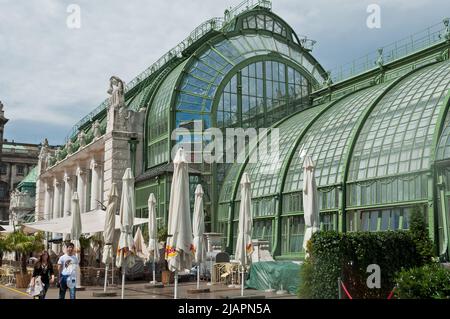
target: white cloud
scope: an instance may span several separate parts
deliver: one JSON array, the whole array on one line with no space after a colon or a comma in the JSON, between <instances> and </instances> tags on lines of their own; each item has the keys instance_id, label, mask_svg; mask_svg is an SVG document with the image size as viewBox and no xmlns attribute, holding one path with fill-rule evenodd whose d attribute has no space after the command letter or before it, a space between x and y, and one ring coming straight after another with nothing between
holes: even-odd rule
<instances>
[{"instance_id":1,"label":"white cloud","mask_svg":"<svg viewBox=\"0 0 450 319\"><path fill-rule=\"evenodd\" d=\"M61 135L61 141L70 130L71 126L101 103L107 96L106 92L109 78L113 73L128 82L187 36L200 23L215 16L222 16L225 8L238 4L240 0L215 1L199 0L188 1L182 0L137 0L125 2L118 0L99 0L95 1L81 0L0 0L0 100L4 102L7 115L11 120L6 127L14 125L14 120L34 121L37 125L64 125L68 128ZM412 1L402 0L334 0L273 0L273 10L291 24L297 33L307 35L319 41L314 53L319 61L329 67L358 57L360 53L374 50L382 43L389 43L396 39L394 32L406 35L427 26L429 21L440 20L444 8L449 6L446 0L423 0ZM377 33L369 32L364 26L367 15L366 8L368 3L380 3L385 18L382 30ZM82 24L81 30L66 28L67 6L72 3L80 4ZM424 15L426 9L427 19L416 18ZM29 124L24 130L34 130Z\"/></svg>"}]
</instances>

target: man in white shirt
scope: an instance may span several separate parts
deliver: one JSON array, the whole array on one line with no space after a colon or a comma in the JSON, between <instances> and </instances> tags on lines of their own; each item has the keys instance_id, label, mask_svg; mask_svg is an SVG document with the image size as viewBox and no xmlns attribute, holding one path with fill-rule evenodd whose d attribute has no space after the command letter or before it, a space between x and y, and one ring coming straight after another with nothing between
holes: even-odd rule
<instances>
[{"instance_id":1,"label":"man in white shirt","mask_svg":"<svg viewBox=\"0 0 450 319\"><path fill-rule=\"evenodd\" d=\"M76 272L77 266L79 262L77 257L74 254L74 243L68 243L66 249L66 254L62 255L58 260L59 280L59 299L65 299L67 288L69 288L70 295L70 299L75 299L76 285Z\"/></svg>"}]
</instances>

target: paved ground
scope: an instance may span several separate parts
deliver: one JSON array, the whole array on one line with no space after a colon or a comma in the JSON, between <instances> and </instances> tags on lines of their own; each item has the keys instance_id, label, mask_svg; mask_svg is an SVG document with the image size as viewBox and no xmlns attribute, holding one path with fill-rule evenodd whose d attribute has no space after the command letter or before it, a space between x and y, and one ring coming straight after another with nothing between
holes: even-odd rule
<instances>
[{"instance_id":1,"label":"paved ground","mask_svg":"<svg viewBox=\"0 0 450 319\"><path fill-rule=\"evenodd\" d=\"M179 283L178 297L181 299L215 299L240 297L240 288L229 288L222 284L218 284L211 286L206 286L206 283L201 283L201 288L210 288L211 292L198 294L190 294L186 291L196 288L196 282L189 282L185 283ZM163 288L153 288L149 289L144 287L149 284L146 282L128 282L125 287L125 299L173 299L174 295L173 285L167 286ZM26 289L17 289L13 287L7 287L0 284L0 299L31 299L25 292ZM261 291L246 289L243 295L253 298L264 298L273 299L277 298L290 299L296 299L296 296L287 294L281 295L274 293L268 293ZM93 292L101 292L104 288L96 286L97 287L86 287L86 291L77 291L77 299L101 299L103 298L93 297ZM47 299L57 299L59 290L55 287L51 287L47 294ZM107 291L117 291L117 297L107 297L102 299L120 299L121 291L119 287ZM70 296L67 291L67 298Z\"/></svg>"}]
</instances>

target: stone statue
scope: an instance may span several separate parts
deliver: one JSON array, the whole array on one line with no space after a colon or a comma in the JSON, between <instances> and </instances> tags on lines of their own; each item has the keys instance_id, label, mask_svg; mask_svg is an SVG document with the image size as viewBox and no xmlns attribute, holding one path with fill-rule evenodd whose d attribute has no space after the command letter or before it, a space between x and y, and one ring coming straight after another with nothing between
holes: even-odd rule
<instances>
[{"instance_id":1,"label":"stone statue","mask_svg":"<svg viewBox=\"0 0 450 319\"><path fill-rule=\"evenodd\" d=\"M0 100L0 111L4 111L3 110L4 105L3 104Z\"/></svg>"},{"instance_id":2,"label":"stone statue","mask_svg":"<svg viewBox=\"0 0 450 319\"><path fill-rule=\"evenodd\" d=\"M96 139L100 138L102 134L101 135L100 124L98 120L96 120L93 125L93 134L95 139Z\"/></svg>"},{"instance_id":3,"label":"stone statue","mask_svg":"<svg viewBox=\"0 0 450 319\"><path fill-rule=\"evenodd\" d=\"M51 167L53 163L53 159L55 159L50 155L49 154L46 160L47 168L50 168Z\"/></svg>"},{"instance_id":4,"label":"stone statue","mask_svg":"<svg viewBox=\"0 0 450 319\"><path fill-rule=\"evenodd\" d=\"M42 144L42 146L40 151L39 158L44 161L48 153L48 150L49 146L47 138L45 138Z\"/></svg>"},{"instance_id":5,"label":"stone statue","mask_svg":"<svg viewBox=\"0 0 450 319\"><path fill-rule=\"evenodd\" d=\"M73 144L71 140L71 138L69 138L66 144L67 155L68 154L72 154L72 144Z\"/></svg>"},{"instance_id":6,"label":"stone statue","mask_svg":"<svg viewBox=\"0 0 450 319\"><path fill-rule=\"evenodd\" d=\"M119 107L125 104L124 91L125 85L123 81L119 78L113 75L110 79L110 87L107 93L111 95L109 102L110 100L110 106L112 106L115 108L119 106Z\"/></svg>"},{"instance_id":7,"label":"stone statue","mask_svg":"<svg viewBox=\"0 0 450 319\"><path fill-rule=\"evenodd\" d=\"M82 129L78 135L77 139L79 143L80 147L80 148L86 146L86 136L83 130Z\"/></svg>"},{"instance_id":8,"label":"stone statue","mask_svg":"<svg viewBox=\"0 0 450 319\"><path fill-rule=\"evenodd\" d=\"M384 63L383 52L383 48L379 48L378 51L378 57L376 61L375 60L375 64L381 72L382 71L384 70Z\"/></svg>"},{"instance_id":9,"label":"stone statue","mask_svg":"<svg viewBox=\"0 0 450 319\"><path fill-rule=\"evenodd\" d=\"M55 156L54 156L57 162L58 160L59 162L59 158L61 153L61 149L59 146L55 151Z\"/></svg>"}]
</instances>

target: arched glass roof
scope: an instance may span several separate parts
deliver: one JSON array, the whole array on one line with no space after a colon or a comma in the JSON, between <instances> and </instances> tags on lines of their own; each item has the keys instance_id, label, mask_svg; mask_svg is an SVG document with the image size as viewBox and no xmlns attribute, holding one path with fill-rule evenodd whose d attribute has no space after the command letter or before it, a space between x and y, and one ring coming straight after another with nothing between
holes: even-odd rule
<instances>
[{"instance_id":1,"label":"arched glass roof","mask_svg":"<svg viewBox=\"0 0 450 319\"><path fill-rule=\"evenodd\" d=\"M436 152L436 160L439 161L450 159L450 112L449 112L446 117L446 118L443 131L440 138L438 146Z\"/></svg>"},{"instance_id":2,"label":"arched glass roof","mask_svg":"<svg viewBox=\"0 0 450 319\"><path fill-rule=\"evenodd\" d=\"M212 45L202 54L188 67L179 87L180 91L177 98L176 107L177 111L184 111L211 112L212 102L219 85L230 70L239 63L249 58L260 55L266 55L272 52L276 52L281 56L304 68L306 75L310 74L316 83L323 83L324 79L319 65L314 65L314 60L309 56L281 41L270 36L261 34L243 34L226 39L216 44Z\"/></svg>"},{"instance_id":3,"label":"arched glass roof","mask_svg":"<svg viewBox=\"0 0 450 319\"><path fill-rule=\"evenodd\" d=\"M298 191L303 189L303 162L299 155L302 150L311 156L316 165L315 172L316 180L318 187L323 186L336 184L342 181L343 164L345 155L351 141L352 133L356 126L360 117L364 112L377 98L384 90L387 85L382 85L357 92L341 100L324 113L313 125L308 131L295 151L292 162L289 165L289 169L284 188L284 192Z\"/></svg>"},{"instance_id":4,"label":"arched glass roof","mask_svg":"<svg viewBox=\"0 0 450 319\"><path fill-rule=\"evenodd\" d=\"M352 157L350 166L349 181L359 180L395 174L407 173L430 168L430 151L440 109L446 94L450 88L450 62L445 62L425 68L414 73L402 81L393 89L388 92L376 106L366 121L357 141Z\"/></svg>"},{"instance_id":5,"label":"arched glass roof","mask_svg":"<svg viewBox=\"0 0 450 319\"><path fill-rule=\"evenodd\" d=\"M267 152L258 156L256 163L249 163L246 167L246 172L249 173L250 181L252 181L252 196L255 197L267 196L279 192L282 177L281 172L283 165L290 154L292 149L295 145L295 142L298 137L310 123L327 105L322 105L317 107L306 110L300 114L293 116L276 127L279 129L279 153L273 152ZM240 198L240 193L238 190L237 198ZM269 138L269 143L273 142ZM274 135L272 132L271 137Z\"/></svg>"},{"instance_id":6,"label":"arched glass roof","mask_svg":"<svg viewBox=\"0 0 450 319\"><path fill-rule=\"evenodd\" d=\"M450 89L450 62L446 61L416 70L397 83L388 82L367 88L351 94L330 105L322 105L297 113L280 125L280 147L282 166L275 160L269 164L261 162L234 166L226 180L231 181L233 173L238 174L242 171L248 172L252 180L253 198L278 194L282 189L284 193L300 191L302 187L302 175L303 171L299 154L302 149L312 156L316 165L316 180L319 187L342 185L346 164L344 159L350 160L348 182L377 178L430 169L430 151L437 124L438 116L444 106L444 100ZM437 152L437 160L450 157L450 115L447 115ZM313 114L318 115L304 133L302 128L307 126L302 121L308 122L308 118L313 118ZM280 167L287 167L287 173L284 185L280 185L283 171ZM220 193L229 201L232 194ZM352 153L348 154L350 145L354 145ZM299 140L298 145L293 149L294 141ZM239 199L238 191L235 200Z\"/></svg>"},{"instance_id":7,"label":"arched glass roof","mask_svg":"<svg viewBox=\"0 0 450 319\"><path fill-rule=\"evenodd\" d=\"M177 80L182 72L183 69L187 62L187 60L178 65L167 77L162 83L155 95L150 107L148 118L148 124L150 132L150 136L155 137L163 134L168 133L168 119L171 99L174 91Z\"/></svg>"}]
</instances>

